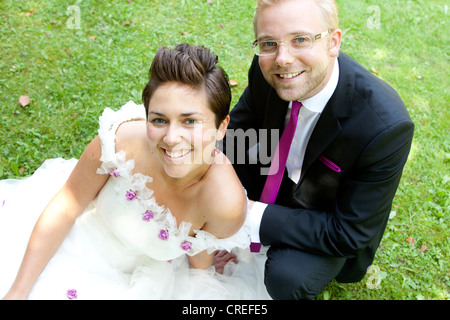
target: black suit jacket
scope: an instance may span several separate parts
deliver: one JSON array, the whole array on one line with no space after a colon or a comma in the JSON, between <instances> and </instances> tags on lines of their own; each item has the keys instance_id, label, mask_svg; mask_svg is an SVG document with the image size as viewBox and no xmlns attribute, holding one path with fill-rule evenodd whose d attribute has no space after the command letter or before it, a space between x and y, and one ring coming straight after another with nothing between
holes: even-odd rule
<instances>
[{"instance_id":1,"label":"black suit jacket","mask_svg":"<svg viewBox=\"0 0 450 320\"><path fill-rule=\"evenodd\" d=\"M343 257L347 258L345 265L336 279L342 282L353 282L361 280L373 259L384 232L391 208L392 201L399 183L412 141L414 126L400 97L390 86L372 74L347 55L341 52L339 58L340 78L336 89L323 111L308 143L299 183L295 184L285 174L276 203L268 205L261 222L260 233L261 242L265 245L285 245L316 254ZM249 83L240 99L231 112L230 133L235 129L283 129L288 103L280 99L275 91L263 78L256 55L249 71ZM228 133L225 150L228 155L234 150L231 160L251 200L259 200L266 176L261 175L261 168L270 164L251 162L247 157L245 162L236 158L239 154L236 138ZM338 166L339 170L333 170L329 161Z\"/></svg>"}]
</instances>

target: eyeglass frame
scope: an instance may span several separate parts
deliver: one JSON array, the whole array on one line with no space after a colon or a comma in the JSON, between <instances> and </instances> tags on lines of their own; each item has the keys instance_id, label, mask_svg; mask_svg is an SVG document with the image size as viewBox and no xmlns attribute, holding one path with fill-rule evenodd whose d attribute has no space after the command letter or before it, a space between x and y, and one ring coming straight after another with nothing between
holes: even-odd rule
<instances>
[{"instance_id":1,"label":"eyeglass frame","mask_svg":"<svg viewBox=\"0 0 450 320\"><path fill-rule=\"evenodd\" d=\"M265 40L260 42L272 41L270 42L275 42L277 45L277 49L275 52L271 53L258 53L256 48L260 41L258 40L253 41L252 46L252 47L254 51L257 56L269 56L276 55L281 45L285 45L289 53L302 52L310 50L312 48L314 41L319 40L323 38L327 35L331 33L334 29L329 29L325 31L314 35L296 36L291 38L291 40L299 37L308 38L311 40L311 45L309 48L300 50L291 50L289 46L284 43L284 40Z\"/></svg>"}]
</instances>

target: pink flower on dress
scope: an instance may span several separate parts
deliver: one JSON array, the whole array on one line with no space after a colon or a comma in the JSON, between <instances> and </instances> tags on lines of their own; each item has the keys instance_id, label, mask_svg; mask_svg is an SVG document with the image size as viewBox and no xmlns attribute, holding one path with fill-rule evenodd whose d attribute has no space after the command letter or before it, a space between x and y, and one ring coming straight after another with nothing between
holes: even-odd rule
<instances>
[{"instance_id":1,"label":"pink flower on dress","mask_svg":"<svg viewBox=\"0 0 450 320\"><path fill-rule=\"evenodd\" d=\"M113 170L109 173L112 177L113 176L116 177L116 178L120 176L120 172L116 169L115 169Z\"/></svg>"},{"instance_id":2,"label":"pink flower on dress","mask_svg":"<svg viewBox=\"0 0 450 320\"><path fill-rule=\"evenodd\" d=\"M181 242L180 246L183 250L188 251L192 249L191 243L187 241L186 241L182 243Z\"/></svg>"},{"instance_id":3,"label":"pink flower on dress","mask_svg":"<svg viewBox=\"0 0 450 320\"><path fill-rule=\"evenodd\" d=\"M160 232L158 236L160 239L165 241L168 240L169 236L168 232L165 230L160 230Z\"/></svg>"},{"instance_id":4,"label":"pink flower on dress","mask_svg":"<svg viewBox=\"0 0 450 320\"><path fill-rule=\"evenodd\" d=\"M131 190L129 190L128 192L127 190L125 197L127 201L131 201L134 200L137 196L136 192L135 192Z\"/></svg>"},{"instance_id":5,"label":"pink flower on dress","mask_svg":"<svg viewBox=\"0 0 450 320\"><path fill-rule=\"evenodd\" d=\"M148 222L154 218L154 215L152 211L148 210L146 210L144 215L142 219L147 222Z\"/></svg>"},{"instance_id":6,"label":"pink flower on dress","mask_svg":"<svg viewBox=\"0 0 450 320\"><path fill-rule=\"evenodd\" d=\"M76 299L78 298L77 294L77 290L73 289L71 289L66 292L66 294L67 298L71 300Z\"/></svg>"}]
</instances>

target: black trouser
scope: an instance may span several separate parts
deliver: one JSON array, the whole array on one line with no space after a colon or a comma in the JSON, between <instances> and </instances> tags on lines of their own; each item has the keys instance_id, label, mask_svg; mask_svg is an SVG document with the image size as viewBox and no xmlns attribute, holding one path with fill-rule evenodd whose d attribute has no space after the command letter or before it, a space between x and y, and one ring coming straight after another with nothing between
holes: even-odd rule
<instances>
[{"instance_id":1,"label":"black trouser","mask_svg":"<svg viewBox=\"0 0 450 320\"><path fill-rule=\"evenodd\" d=\"M344 265L347 258L321 256L312 254L286 247L271 246L267 253L267 259L265 267L265 284L268 292L273 299L285 300L296 299L313 299L319 295L325 286L336 277Z\"/></svg>"}]
</instances>

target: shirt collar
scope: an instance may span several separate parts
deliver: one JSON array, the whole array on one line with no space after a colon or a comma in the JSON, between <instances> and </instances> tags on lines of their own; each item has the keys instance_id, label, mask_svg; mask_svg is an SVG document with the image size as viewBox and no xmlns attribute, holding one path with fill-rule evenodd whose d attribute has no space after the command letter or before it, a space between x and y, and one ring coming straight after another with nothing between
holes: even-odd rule
<instances>
[{"instance_id":1,"label":"shirt collar","mask_svg":"<svg viewBox=\"0 0 450 320\"><path fill-rule=\"evenodd\" d=\"M339 63L337 58L336 58L331 76L327 84L319 93L312 97L302 101L303 107L315 113L321 113L325 107L329 100L333 94L337 86L339 78ZM291 108L292 103L290 103L288 108Z\"/></svg>"}]
</instances>

